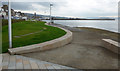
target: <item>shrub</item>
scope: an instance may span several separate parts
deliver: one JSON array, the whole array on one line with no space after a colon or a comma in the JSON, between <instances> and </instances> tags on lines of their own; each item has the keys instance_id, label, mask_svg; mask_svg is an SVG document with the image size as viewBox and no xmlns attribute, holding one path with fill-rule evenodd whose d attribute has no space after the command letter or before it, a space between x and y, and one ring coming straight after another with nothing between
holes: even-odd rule
<instances>
[{"instance_id":1,"label":"shrub","mask_svg":"<svg viewBox=\"0 0 120 71\"><path fill-rule=\"evenodd\" d=\"M8 25L8 20L6 19L2 19L2 26L7 25ZM12 23L14 23L23 21L25 20L20 20L12 19Z\"/></svg>"}]
</instances>

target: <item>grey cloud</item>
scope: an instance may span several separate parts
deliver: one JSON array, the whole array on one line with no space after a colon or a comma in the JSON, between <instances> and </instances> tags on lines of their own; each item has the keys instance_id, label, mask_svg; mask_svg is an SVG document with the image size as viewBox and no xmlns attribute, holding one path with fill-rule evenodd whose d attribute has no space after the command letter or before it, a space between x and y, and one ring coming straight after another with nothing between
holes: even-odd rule
<instances>
[{"instance_id":1,"label":"grey cloud","mask_svg":"<svg viewBox=\"0 0 120 71\"><path fill-rule=\"evenodd\" d=\"M49 7L50 2L13 2L12 1L11 6L14 10L22 10L26 11L30 10L34 10L34 7L33 9L32 4L35 4L40 5L46 8L50 8ZM60 4L62 3L58 2L55 2L57 3L53 3L53 4L55 8L59 8L61 6L65 6L65 3ZM1 3L4 5L5 3L7 5L9 3L6 2Z\"/></svg>"},{"instance_id":2,"label":"grey cloud","mask_svg":"<svg viewBox=\"0 0 120 71\"><path fill-rule=\"evenodd\" d=\"M12 2L11 5L12 8L16 10L32 10L32 6L31 3L23 2Z\"/></svg>"},{"instance_id":3,"label":"grey cloud","mask_svg":"<svg viewBox=\"0 0 120 71\"><path fill-rule=\"evenodd\" d=\"M21 2L12 2L11 4L11 8L15 10L28 10L32 9L31 4L33 3ZM6 2L1 3L4 5L8 5L8 3Z\"/></svg>"},{"instance_id":4,"label":"grey cloud","mask_svg":"<svg viewBox=\"0 0 120 71\"><path fill-rule=\"evenodd\" d=\"M49 7L49 3L47 2L12 2L11 5L12 8L16 10L33 10L34 8L33 9L32 4L36 4L41 5L45 7ZM1 3L4 5L4 4L7 5L9 3L6 2Z\"/></svg>"},{"instance_id":5,"label":"grey cloud","mask_svg":"<svg viewBox=\"0 0 120 71\"><path fill-rule=\"evenodd\" d=\"M69 16L74 16L79 17L83 16L81 17L94 16L117 16L117 7L115 7L117 3L117 0L86 0L86 3L85 1L81 0L78 0L78 2L74 0L64 0L66 2L53 2L53 10L52 10L54 15ZM49 10L49 6L50 2L12 2L12 4L11 4L13 9L15 10L28 11L36 11L41 12L39 11L45 12L46 10L48 14ZM92 4L89 4L89 1L93 1L95 5L92 6ZM37 5L33 7L32 4ZM2 4L6 4L8 3L4 3ZM85 4L87 3L88 5ZM41 7L36 7L39 6ZM71 3L69 2L71 1ZM83 3L81 2L83 1ZM80 5L80 9L79 7ZM79 2L81 3L78 3Z\"/></svg>"}]
</instances>

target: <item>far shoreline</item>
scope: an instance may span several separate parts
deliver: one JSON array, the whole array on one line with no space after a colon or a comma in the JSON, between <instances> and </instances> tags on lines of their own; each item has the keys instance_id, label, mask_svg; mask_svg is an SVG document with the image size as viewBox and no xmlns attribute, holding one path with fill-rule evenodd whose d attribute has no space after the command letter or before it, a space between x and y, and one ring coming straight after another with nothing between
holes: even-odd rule
<instances>
[{"instance_id":1,"label":"far shoreline","mask_svg":"<svg viewBox=\"0 0 120 71\"><path fill-rule=\"evenodd\" d=\"M110 20L115 21L117 19L51 19L54 20ZM49 19L40 19L43 20L51 20Z\"/></svg>"}]
</instances>

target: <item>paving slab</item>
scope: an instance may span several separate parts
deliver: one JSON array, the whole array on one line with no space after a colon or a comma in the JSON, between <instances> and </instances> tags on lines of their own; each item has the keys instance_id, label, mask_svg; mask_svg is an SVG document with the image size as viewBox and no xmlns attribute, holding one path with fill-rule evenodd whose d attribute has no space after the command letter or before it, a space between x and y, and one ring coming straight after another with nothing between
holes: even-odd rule
<instances>
[{"instance_id":1,"label":"paving slab","mask_svg":"<svg viewBox=\"0 0 120 71\"><path fill-rule=\"evenodd\" d=\"M13 70L11 69L18 71L22 71L20 70L27 71L38 71L42 70L43 71L42 69L44 69L44 71L46 70L47 71L52 71L50 70L55 71L57 70L55 69L64 69L62 68L67 69L72 67L70 67L64 66L52 63L44 61L39 60L32 58L19 55L10 55L7 53L3 54L2 53L2 58L3 56L2 61L2 67L3 71L5 69L9 69Z\"/></svg>"}]
</instances>

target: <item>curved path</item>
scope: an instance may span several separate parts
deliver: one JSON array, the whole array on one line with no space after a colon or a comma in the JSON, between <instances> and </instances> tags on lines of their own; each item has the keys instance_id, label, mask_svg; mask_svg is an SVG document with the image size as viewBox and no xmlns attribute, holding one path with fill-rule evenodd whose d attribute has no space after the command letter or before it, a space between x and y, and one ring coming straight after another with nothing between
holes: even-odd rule
<instances>
[{"instance_id":1,"label":"curved path","mask_svg":"<svg viewBox=\"0 0 120 71\"><path fill-rule=\"evenodd\" d=\"M100 35L100 34L88 31L78 29L65 26L59 25L56 24L56 26L62 27L67 29L73 32L73 40L70 44L63 46L60 48L53 49L48 51L40 52L31 53L27 54L22 54L25 56L26 56L38 59L60 64L69 66L74 68L85 69L117 69L118 67L118 55L106 49L102 46L102 39L105 38L110 38L103 35Z\"/></svg>"}]
</instances>

